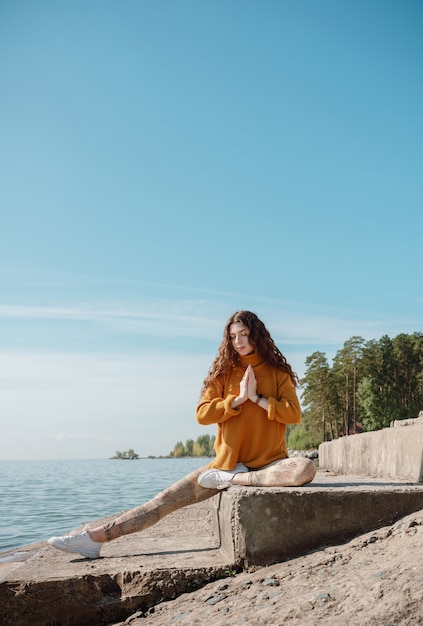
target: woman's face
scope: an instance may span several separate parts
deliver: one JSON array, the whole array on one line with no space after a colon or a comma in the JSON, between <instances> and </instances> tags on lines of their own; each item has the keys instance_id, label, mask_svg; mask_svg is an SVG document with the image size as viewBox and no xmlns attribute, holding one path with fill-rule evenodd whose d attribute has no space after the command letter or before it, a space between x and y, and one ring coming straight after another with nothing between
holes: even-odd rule
<instances>
[{"instance_id":1,"label":"woman's face","mask_svg":"<svg viewBox=\"0 0 423 626\"><path fill-rule=\"evenodd\" d=\"M254 346L250 343L249 332L248 328L240 322L236 322L231 324L229 328L229 333L231 342L234 349L239 355L248 355L254 351Z\"/></svg>"}]
</instances>

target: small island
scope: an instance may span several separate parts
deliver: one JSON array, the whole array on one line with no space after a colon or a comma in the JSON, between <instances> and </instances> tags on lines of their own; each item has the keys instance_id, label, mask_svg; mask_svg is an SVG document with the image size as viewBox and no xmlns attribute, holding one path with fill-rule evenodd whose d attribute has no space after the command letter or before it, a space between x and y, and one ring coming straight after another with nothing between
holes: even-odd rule
<instances>
[{"instance_id":1,"label":"small island","mask_svg":"<svg viewBox=\"0 0 423 626\"><path fill-rule=\"evenodd\" d=\"M130 449L127 451L116 451L115 456L111 457L112 459L125 460L130 460L139 459L139 455L133 450L135 449Z\"/></svg>"}]
</instances>

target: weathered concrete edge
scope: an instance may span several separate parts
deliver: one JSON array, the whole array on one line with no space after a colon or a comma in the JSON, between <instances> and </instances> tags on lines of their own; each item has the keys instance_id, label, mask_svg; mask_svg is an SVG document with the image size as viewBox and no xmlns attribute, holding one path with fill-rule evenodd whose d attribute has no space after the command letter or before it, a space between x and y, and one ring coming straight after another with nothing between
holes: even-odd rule
<instances>
[{"instance_id":1,"label":"weathered concrete edge","mask_svg":"<svg viewBox=\"0 0 423 626\"><path fill-rule=\"evenodd\" d=\"M301 488L296 490L256 489L252 499L252 490L234 489L222 493L217 516L222 547L238 567L263 566L297 557L316 549L341 543L363 533L391 524L400 518L423 508L423 487L405 487L344 490L330 489L308 490Z\"/></svg>"},{"instance_id":2,"label":"weathered concrete edge","mask_svg":"<svg viewBox=\"0 0 423 626\"><path fill-rule=\"evenodd\" d=\"M100 626L126 620L130 616L137 612L142 617L152 608L160 603L174 599L181 594L196 591L208 583L225 578L233 573L235 566L202 568L163 568L146 571L124 571L111 575L103 574L78 576L30 582L6 581L0 584L0 612L3 626L46 626L46 624L59 624L63 626Z\"/></svg>"},{"instance_id":3,"label":"weathered concrete edge","mask_svg":"<svg viewBox=\"0 0 423 626\"><path fill-rule=\"evenodd\" d=\"M3 558L10 556L9 561L1 565L2 581L0 585L0 612L2 625L27 626L42 626L57 624L61 626L97 626L123 621L136 612L143 615L159 603L172 599L183 593L194 591L213 581L225 578L235 572L235 566L217 545L210 520L210 504L205 502L173 513L147 531L123 537L105 546L102 558L92 561L73 554L64 554L52 548L44 541L1 554ZM92 521L95 525L105 522L108 518ZM205 514L209 519L209 527L205 521Z\"/></svg>"},{"instance_id":4,"label":"weathered concrete edge","mask_svg":"<svg viewBox=\"0 0 423 626\"><path fill-rule=\"evenodd\" d=\"M319 467L324 470L329 470L341 474L361 474L372 477L383 477L396 480L409 480L413 482L423 482L423 430L422 421L411 425L394 427L342 437L332 441L322 443L319 447Z\"/></svg>"}]
</instances>

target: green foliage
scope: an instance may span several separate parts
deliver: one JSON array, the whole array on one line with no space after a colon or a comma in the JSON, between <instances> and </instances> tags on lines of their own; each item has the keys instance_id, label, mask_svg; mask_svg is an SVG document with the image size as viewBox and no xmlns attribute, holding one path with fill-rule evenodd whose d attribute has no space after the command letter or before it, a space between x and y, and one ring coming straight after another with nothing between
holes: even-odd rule
<instances>
[{"instance_id":1,"label":"green foliage","mask_svg":"<svg viewBox=\"0 0 423 626\"><path fill-rule=\"evenodd\" d=\"M190 439L186 441L185 445L180 441L175 444L174 449L170 452L170 456L175 457L211 457L215 455L214 449L215 437L214 435L205 434L198 437L196 441Z\"/></svg>"},{"instance_id":2,"label":"green foliage","mask_svg":"<svg viewBox=\"0 0 423 626\"><path fill-rule=\"evenodd\" d=\"M303 424L288 432L288 446L299 449L301 445L306 446L311 442L329 440L345 434L358 433L361 429L374 430L389 426L390 421L415 417L423 407L423 333L415 333L411 335L402 334L392 339L384 335L379 341L372 340L365 343L363 338L355 336L345 342L343 348L337 352L331 368L328 364L324 353L316 352L306 359L307 370L302 382L302 399L304 408Z\"/></svg>"},{"instance_id":3,"label":"green foliage","mask_svg":"<svg viewBox=\"0 0 423 626\"><path fill-rule=\"evenodd\" d=\"M132 449L127 450L129 451L122 451L124 452L116 451L116 452L114 457L112 457L113 459L126 460L130 460L139 459L139 455Z\"/></svg>"},{"instance_id":4,"label":"green foliage","mask_svg":"<svg viewBox=\"0 0 423 626\"><path fill-rule=\"evenodd\" d=\"M301 424L289 426L287 432L287 446L292 449L299 450L309 450L318 447L322 441L321 434L319 433L314 433L309 430L309 422L304 420Z\"/></svg>"},{"instance_id":5,"label":"green foliage","mask_svg":"<svg viewBox=\"0 0 423 626\"><path fill-rule=\"evenodd\" d=\"M227 577L235 577L237 574L238 573L236 569L227 569L223 572L225 573Z\"/></svg>"},{"instance_id":6,"label":"green foliage","mask_svg":"<svg viewBox=\"0 0 423 626\"><path fill-rule=\"evenodd\" d=\"M358 404L362 411L362 421L368 431L389 426L391 421L416 417L423 406L423 336L420 332L409 335L401 334L392 340L386 336L382 337L379 343L372 342L367 346L365 354L365 375L360 383L358 391Z\"/></svg>"},{"instance_id":7,"label":"green foliage","mask_svg":"<svg viewBox=\"0 0 423 626\"><path fill-rule=\"evenodd\" d=\"M335 389L335 377L329 366L325 354L316 352L306 359L306 364L308 368L306 377L301 381L304 388L303 395L303 403L307 407L303 414L302 428L298 427L298 432L290 434L292 441L299 438L298 444L292 445L288 442L289 447L300 449L306 449L316 446L327 438L333 438L337 436L339 428L339 420L335 419L336 410L333 405L336 400L333 393L328 393L329 389ZM314 441L313 445L307 445L305 441Z\"/></svg>"}]
</instances>

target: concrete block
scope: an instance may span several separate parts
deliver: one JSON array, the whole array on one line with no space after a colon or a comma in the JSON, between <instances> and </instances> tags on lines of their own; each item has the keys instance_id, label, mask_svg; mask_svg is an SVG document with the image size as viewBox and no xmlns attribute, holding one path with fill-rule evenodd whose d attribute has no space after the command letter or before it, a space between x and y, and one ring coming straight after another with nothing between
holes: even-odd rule
<instances>
[{"instance_id":1,"label":"concrete block","mask_svg":"<svg viewBox=\"0 0 423 626\"><path fill-rule=\"evenodd\" d=\"M392 523L401 517L423 508L423 486L389 485L357 483L348 485L330 486L318 482L302 488L270 488L232 487L216 498L217 506L216 520L222 549L227 553L230 560L242 566L262 566L296 557L321 546L338 544L361 533Z\"/></svg>"},{"instance_id":2,"label":"concrete block","mask_svg":"<svg viewBox=\"0 0 423 626\"><path fill-rule=\"evenodd\" d=\"M381 430L342 437L333 441L322 443L319 447L319 467L324 470L328 470L341 474L353 474L419 482L423 481L423 426L418 424L407 426L402 426L387 428Z\"/></svg>"}]
</instances>

